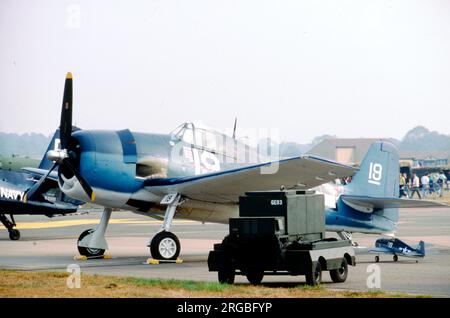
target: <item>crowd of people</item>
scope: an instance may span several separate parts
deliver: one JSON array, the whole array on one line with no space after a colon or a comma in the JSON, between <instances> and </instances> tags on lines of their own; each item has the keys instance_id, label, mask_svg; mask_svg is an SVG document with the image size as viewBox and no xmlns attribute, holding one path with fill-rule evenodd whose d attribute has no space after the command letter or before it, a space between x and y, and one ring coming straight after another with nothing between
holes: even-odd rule
<instances>
[{"instance_id":1,"label":"crowd of people","mask_svg":"<svg viewBox=\"0 0 450 318\"><path fill-rule=\"evenodd\" d=\"M440 173L425 173L420 179L414 171L410 179L406 173L400 174L400 180L399 184L400 188L400 197L404 196L409 198L413 198L416 193L419 199L434 194L442 197L444 190L448 190L450 181L447 178L443 171L438 172Z\"/></svg>"}]
</instances>

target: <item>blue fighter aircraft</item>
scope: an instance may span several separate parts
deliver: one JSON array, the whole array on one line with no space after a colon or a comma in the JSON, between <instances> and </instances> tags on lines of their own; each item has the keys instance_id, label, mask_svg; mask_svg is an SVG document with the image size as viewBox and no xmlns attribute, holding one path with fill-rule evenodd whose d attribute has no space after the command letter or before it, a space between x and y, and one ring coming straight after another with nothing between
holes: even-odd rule
<instances>
[{"instance_id":1,"label":"blue fighter aircraft","mask_svg":"<svg viewBox=\"0 0 450 318\"><path fill-rule=\"evenodd\" d=\"M123 209L163 220L162 228L149 242L150 251L154 259L172 260L177 258L180 252L180 244L177 236L169 231L175 214L179 217L206 222L228 223L229 218L238 216L238 197L248 191L261 191L277 189L310 189L339 178L355 175L356 168L308 155L278 160L270 160L239 140L211 129L207 129L191 123L185 123L169 134L155 134L132 132L127 129L116 131L79 130L72 133L72 74L68 73L66 78L60 124L61 148L47 152L48 159L54 162L47 174L59 165L58 181L61 191L72 198L94 202L105 207L99 226L82 232L77 243L80 254L87 256L101 256L108 247L104 236L113 208ZM327 229L342 233L353 232L381 233L395 231L398 218L398 208L413 204L398 199L398 156L394 147L390 143L380 142L372 147L360 171L354 177L354 182L345 188L345 194L336 196L334 206L327 210L326 220Z\"/></svg>"},{"instance_id":2,"label":"blue fighter aircraft","mask_svg":"<svg viewBox=\"0 0 450 318\"><path fill-rule=\"evenodd\" d=\"M380 261L379 254L390 254L393 255L393 259L396 263L398 260L398 256L413 258L421 258L425 257L425 245L424 241L420 241L417 247L413 248L397 238L381 238L376 241L375 248L370 249L369 252L378 254L375 257L375 261L378 262Z\"/></svg>"},{"instance_id":3,"label":"blue fighter aircraft","mask_svg":"<svg viewBox=\"0 0 450 318\"><path fill-rule=\"evenodd\" d=\"M8 231L10 240L18 240L20 237L20 232L15 228L16 224L14 219L14 215L22 214L45 215L49 217L57 215L63 215L76 212L78 206L84 202L69 198L60 191L58 186L56 173L43 175L27 172L8 171L0 169L0 220ZM49 169L50 162L45 155L39 165L38 171L45 172ZM59 130L57 130L53 137L51 142L48 147L47 151L56 148L59 135ZM9 214L11 220L6 216Z\"/></svg>"}]
</instances>

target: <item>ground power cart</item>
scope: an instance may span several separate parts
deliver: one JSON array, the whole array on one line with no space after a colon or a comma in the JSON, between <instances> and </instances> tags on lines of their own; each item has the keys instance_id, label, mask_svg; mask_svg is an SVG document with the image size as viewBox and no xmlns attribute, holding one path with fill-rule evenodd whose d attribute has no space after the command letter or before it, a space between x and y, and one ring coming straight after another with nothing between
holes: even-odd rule
<instances>
[{"instance_id":1,"label":"ground power cart","mask_svg":"<svg viewBox=\"0 0 450 318\"><path fill-rule=\"evenodd\" d=\"M229 234L223 239L222 243L214 245L214 250L209 252L208 261L209 271L218 271L218 280L222 283L234 283L235 275L245 275L251 284L259 284L265 275L305 275L307 284L314 285L320 284L322 277L322 271L329 271L333 282L344 282L347 277L349 265L355 266L355 255L354 250L349 240L338 240L334 238L325 239L324 200L323 194L317 194L312 191L272 191L268 192L249 192L239 198L239 218L231 218L229 224Z\"/></svg>"}]
</instances>

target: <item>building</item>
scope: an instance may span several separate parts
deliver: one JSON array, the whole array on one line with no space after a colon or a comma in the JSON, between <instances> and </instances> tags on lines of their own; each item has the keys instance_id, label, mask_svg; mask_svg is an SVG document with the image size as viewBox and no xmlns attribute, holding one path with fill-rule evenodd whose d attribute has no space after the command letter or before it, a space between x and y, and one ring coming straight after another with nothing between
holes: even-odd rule
<instances>
[{"instance_id":1,"label":"building","mask_svg":"<svg viewBox=\"0 0 450 318\"><path fill-rule=\"evenodd\" d=\"M393 139L383 138L333 138L329 139L326 139L316 145L307 152L309 154L336 161L344 164L353 165L359 165L367 152L371 144L376 141L388 141L393 142Z\"/></svg>"},{"instance_id":2,"label":"building","mask_svg":"<svg viewBox=\"0 0 450 318\"><path fill-rule=\"evenodd\" d=\"M388 141L397 144L399 143L394 140L389 138L334 138L330 139L326 139L316 145L307 152L309 154L333 160L344 164L355 165L359 165L363 159L371 144L376 141ZM399 151L400 162L402 166L409 166L410 168L429 167L448 167L450 164L450 150L448 151Z\"/></svg>"},{"instance_id":3,"label":"building","mask_svg":"<svg viewBox=\"0 0 450 318\"><path fill-rule=\"evenodd\" d=\"M450 149L448 152L440 151L400 151L400 159L402 163L409 164L410 167L440 167L450 165Z\"/></svg>"}]
</instances>

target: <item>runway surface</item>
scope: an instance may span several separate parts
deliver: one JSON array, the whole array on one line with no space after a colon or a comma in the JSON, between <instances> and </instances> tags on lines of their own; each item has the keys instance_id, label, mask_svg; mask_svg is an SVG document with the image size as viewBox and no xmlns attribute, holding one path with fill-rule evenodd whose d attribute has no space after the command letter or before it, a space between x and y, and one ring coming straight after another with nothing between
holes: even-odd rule
<instances>
[{"instance_id":1,"label":"runway surface","mask_svg":"<svg viewBox=\"0 0 450 318\"><path fill-rule=\"evenodd\" d=\"M73 256L78 255L75 241L81 232L96 225L101 213L51 218L32 216L21 216L15 217L22 235L20 241L10 241L6 230L0 226L0 268L33 271L65 271L69 264L76 264L80 266L83 273L170 279L180 279L204 281L217 281L217 273L209 273L206 262L209 250L228 233L227 225L209 224L183 220L176 220L171 230L179 237L182 245L181 258L185 261L181 264L170 264L148 265L144 263L149 256L148 240L160 229L161 222L132 213L119 211L113 213L111 222L107 230L108 252L112 259L102 260L75 261ZM408 243L415 245L421 239L425 241L427 255L417 263L414 259L402 258L394 263L390 255L382 255L379 265L382 291L395 293L399 292L450 297L450 209L405 209L400 212L400 224L397 236ZM357 267L350 267L347 281L342 284L333 284L327 272L323 274L323 284L326 288L368 291L367 281L372 272L368 272L368 266L374 263L374 255L357 255ZM268 285L293 287L296 283L304 284L304 276L265 276L263 283ZM372 235L355 234L354 238L360 245L372 247L378 236ZM237 276L236 283L248 284L245 277Z\"/></svg>"}]
</instances>

